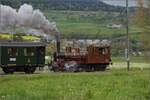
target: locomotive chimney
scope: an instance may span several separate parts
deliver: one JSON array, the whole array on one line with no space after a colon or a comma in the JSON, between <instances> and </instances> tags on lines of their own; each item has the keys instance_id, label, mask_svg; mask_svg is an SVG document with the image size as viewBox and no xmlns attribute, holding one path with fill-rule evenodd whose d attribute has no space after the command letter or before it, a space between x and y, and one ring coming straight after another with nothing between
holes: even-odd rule
<instances>
[{"instance_id":1,"label":"locomotive chimney","mask_svg":"<svg viewBox=\"0 0 150 100\"><path fill-rule=\"evenodd\" d=\"M57 53L60 53L60 32L56 32L56 41Z\"/></svg>"}]
</instances>

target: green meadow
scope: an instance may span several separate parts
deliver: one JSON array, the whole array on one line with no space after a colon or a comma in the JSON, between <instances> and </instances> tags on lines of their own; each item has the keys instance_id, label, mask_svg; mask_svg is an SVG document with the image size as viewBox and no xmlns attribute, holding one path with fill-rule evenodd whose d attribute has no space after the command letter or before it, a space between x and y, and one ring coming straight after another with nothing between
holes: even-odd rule
<instances>
[{"instance_id":1,"label":"green meadow","mask_svg":"<svg viewBox=\"0 0 150 100\"><path fill-rule=\"evenodd\" d=\"M31 75L27 75L22 73L18 73L13 75L1 75L0 78L0 86L1 84L0 93L0 100L149 100L150 98L150 79L149 81L150 75L150 71L149 69L145 69L141 70L135 68L130 71L129 72L124 69L114 69L108 70L104 72L78 73L61 73L45 72L47 73L42 72L38 72L35 74Z\"/></svg>"},{"instance_id":2,"label":"green meadow","mask_svg":"<svg viewBox=\"0 0 150 100\"><path fill-rule=\"evenodd\" d=\"M115 12L96 11L76 11L64 10L60 11L54 10L48 10L44 11L45 16L52 22L54 22L53 21L57 23L58 28L62 34L63 37L66 38L108 38L106 39L110 38L112 39L125 36L126 35L126 31L124 26L120 28L114 28L108 27L109 25L116 24L120 24L125 25L125 16L120 14L121 13ZM132 14L130 15L133 16L129 19L130 21L130 38L136 40L140 38L140 34L137 33L142 31L140 29L135 26L134 18L134 15Z\"/></svg>"}]
</instances>

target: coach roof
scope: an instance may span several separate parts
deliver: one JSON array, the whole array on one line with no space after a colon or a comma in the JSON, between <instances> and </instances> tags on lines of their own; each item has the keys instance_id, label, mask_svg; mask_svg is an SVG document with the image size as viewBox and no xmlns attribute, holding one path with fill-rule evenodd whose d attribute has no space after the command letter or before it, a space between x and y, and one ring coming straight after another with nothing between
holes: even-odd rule
<instances>
[{"instance_id":1,"label":"coach roof","mask_svg":"<svg viewBox=\"0 0 150 100\"><path fill-rule=\"evenodd\" d=\"M5 47L3 46L8 47L14 46L12 47L33 47L46 46L46 44L41 42L2 42L4 43L0 43L0 47L1 46Z\"/></svg>"}]
</instances>

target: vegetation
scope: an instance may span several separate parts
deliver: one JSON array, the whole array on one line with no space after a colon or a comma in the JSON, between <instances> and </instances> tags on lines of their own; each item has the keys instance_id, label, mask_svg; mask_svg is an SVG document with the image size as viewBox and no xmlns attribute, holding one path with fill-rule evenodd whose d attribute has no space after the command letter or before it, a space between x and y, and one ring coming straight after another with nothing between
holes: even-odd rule
<instances>
[{"instance_id":1,"label":"vegetation","mask_svg":"<svg viewBox=\"0 0 150 100\"><path fill-rule=\"evenodd\" d=\"M3 39L10 39L11 37L11 35L5 34L0 34L1 37L0 38Z\"/></svg>"},{"instance_id":2,"label":"vegetation","mask_svg":"<svg viewBox=\"0 0 150 100\"><path fill-rule=\"evenodd\" d=\"M36 8L44 10L42 9L46 10L44 9L59 10L69 10L67 9L73 10L77 10L75 11L79 10L90 11L88 10L94 11L98 10L111 11L121 11L125 8L124 7L114 6L109 5L104 3L99 0L1 0L1 3L5 5L9 5L16 8L19 8L20 5L26 3L33 5Z\"/></svg>"},{"instance_id":3,"label":"vegetation","mask_svg":"<svg viewBox=\"0 0 150 100\"><path fill-rule=\"evenodd\" d=\"M143 45L142 46L143 50L145 51L149 51L150 49L150 39L149 41L150 35L150 13L149 15L150 7L150 0L147 0L147 8L144 7L144 0L138 0L138 3L139 7L136 12L135 18L137 27L142 29L143 31L141 34L141 38L140 39ZM150 58L150 54L146 52L145 53L146 57L147 55L146 60L150 61L148 60L150 60L149 56Z\"/></svg>"},{"instance_id":4,"label":"vegetation","mask_svg":"<svg viewBox=\"0 0 150 100\"><path fill-rule=\"evenodd\" d=\"M86 38L92 39L93 38L110 38L114 39L115 38L119 38L124 36L126 31L125 30L124 26L125 20L125 15L122 13L115 12L97 11L71 11L69 10L65 11L47 10L43 12L45 13L45 14L50 21L54 21L57 22L58 27L64 38L69 38L67 39L73 38L77 39ZM136 32L138 32L141 30L133 25L132 26L130 30L132 34L132 38L135 39L136 35ZM123 26L119 28L111 28L111 24L112 26L114 24L120 24ZM131 17L130 21L133 22L132 18ZM131 16L133 16L132 14Z\"/></svg>"},{"instance_id":5,"label":"vegetation","mask_svg":"<svg viewBox=\"0 0 150 100\"><path fill-rule=\"evenodd\" d=\"M149 61L147 60L145 60L145 56L131 56L130 60L131 60L132 63L147 63L148 65ZM121 56L123 57L117 56L113 56L112 58L112 62L117 63L115 62L121 63L125 61L126 60L125 57ZM126 66L126 65L125 64L125 66ZM142 66L142 65L141 64L141 66Z\"/></svg>"},{"instance_id":6,"label":"vegetation","mask_svg":"<svg viewBox=\"0 0 150 100\"><path fill-rule=\"evenodd\" d=\"M32 40L32 41L36 40L40 40L40 38L35 36L29 36L23 35L25 36L19 36L19 37L15 35L14 34L13 39L20 39L18 38L25 40ZM12 35L8 34L0 34L0 39L7 39L8 40L12 38Z\"/></svg>"},{"instance_id":7,"label":"vegetation","mask_svg":"<svg viewBox=\"0 0 150 100\"><path fill-rule=\"evenodd\" d=\"M135 69L129 72L121 70L117 70L113 70L104 72L88 73L56 73L28 75L17 75L19 74L13 75L9 75L1 77L0 78L1 87L0 92L0 99L3 100L56 100L101 100L149 100L150 98L150 94L149 96L150 91L149 76L149 70L145 70L141 71Z\"/></svg>"}]
</instances>

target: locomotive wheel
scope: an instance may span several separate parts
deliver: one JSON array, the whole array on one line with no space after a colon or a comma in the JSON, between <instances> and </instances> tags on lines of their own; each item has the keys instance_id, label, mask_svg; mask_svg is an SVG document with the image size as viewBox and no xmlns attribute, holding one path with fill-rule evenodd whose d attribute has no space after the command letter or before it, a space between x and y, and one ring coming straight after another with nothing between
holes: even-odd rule
<instances>
[{"instance_id":1,"label":"locomotive wheel","mask_svg":"<svg viewBox=\"0 0 150 100\"><path fill-rule=\"evenodd\" d=\"M52 67L51 71L52 70L55 72L59 72L60 71L58 67L56 66L52 66Z\"/></svg>"},{"instance_id":2,"label":"locomotive wheel","mask_svg":"<svg viewBox=\"0 0 150 100\"><path fill-rule=\"evenodd\" d=\"M105 65L97 65L94 67L94 71L105 71L107 66Z\"/></svg>"},{"instance_id":3,"label":"locomotive wheel","mask_svg":"<svg viewBox=\"0 0 150 100\"><path fill-rule=\"evenodd\" d=\"M7 68L3 68L3 72L6 74L13 74L14 72L14 70L12 69Z\"/></svg>"},{"instance_id":4,"label":"locomotive wheel","mask_svg":"<svg viewBox=\"0 0 150 100\"><path fill-rule=\"evenodd\" d=\"M91 72L92 70L93 69L89 66L88 65L86 69L85 67L85 71L87 72Z\"/></svg>"},{"instance_id":5,"label":"locomotive wheel","mask_svg":"<svg viewBox=\"0 0 150 100\"><path fill-rule=\"evenodd\" d=\"M105 71L107 66L106 65L102 65L99 67L99 71Z\"/></svg>"},{"instance_id":6,"label":"locomotive wheel","mask_svg":"<svg viewBox=\"0 0 150 100\"><path fill-rule=\"evenodd\" d=\"M55 72L59 72L60 70L59 71L59 66L56 62L54 63L51 65L51 69L50 68L49 66L50 71L51 70L53 70Z\"/></svg>"},{"instance_id":7,"label":"locomotive wheel","mask_svg":"<svg viewBox=\"0 0 150 100\"><path fill-rule=\"evenodd\" d=\"M57 68L53 68L54 73L55 72L59 72L59 69Z\"/></svg>"},{"instance_id":8,"label":"locomotive wheel","mask_svg":"<svg viewBox=\"0 0 150 100\"><path fill-rule=\"evenodd\" d=\"M36 68L37 67L26 67L24 70L26 74L33 74L35 72Z\"/></svg>"},{"instance_id":9,"label":"locomotive wheel","mask_svg":"<svg viewBox=\"0 0 150 100\"><path fill-rule=\"evenodd\" d=\"M74 61L69 61L71 62L67 62L64 64L65 70L65 71L70 72L77 72L78 70L78 64Z\"/></svg>"},{"instance_id":10,"label":"locomotive wheel","mask_svg":"<svg viewBox=\"0 0 150 100\"><path fill-rule=\"evenodd\" d=\"M95 71L95 67L92 65L86 65L86 67L84 67L84 70L87 72L94 72Z\"/></svg>"}]
</instances>

